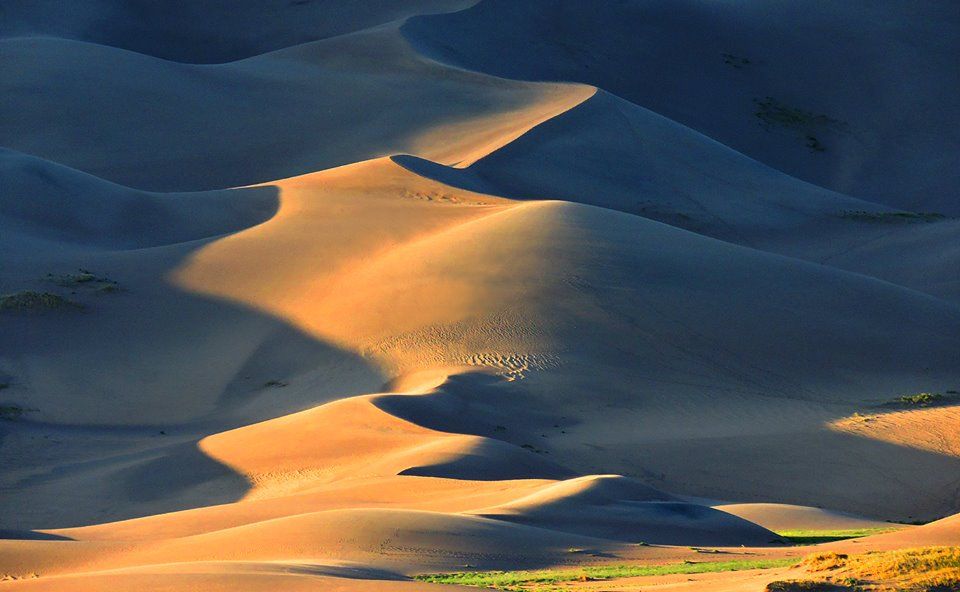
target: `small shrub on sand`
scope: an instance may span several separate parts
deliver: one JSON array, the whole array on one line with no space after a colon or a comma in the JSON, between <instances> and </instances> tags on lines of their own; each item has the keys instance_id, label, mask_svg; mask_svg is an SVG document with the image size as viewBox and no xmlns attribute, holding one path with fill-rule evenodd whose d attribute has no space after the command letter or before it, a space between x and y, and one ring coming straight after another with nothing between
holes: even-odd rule
<instances>
[{"instance_id":1,"label":"small shrub on sand","mask_svg":"<svg viewBox=\"0 0 960 592\"><path fill-rule=\"evenodd\" d=\"M80 309L80 305L64 298L59 295L47 292L24 291L0 296L0 311L32 311L53 310Z\"/></svg>"},{"instance_id":2,"label":"small shrub on sand","mask_svg":"<svg viewBox=\"0 0 960 592\"><path fill-rule=\"evenodd\" d=\"M900 396L884 405L888 407L907 408L922 408L953 404L954 403L960 402L960 395L952 394L948 390L946 394L931 392L923 392Z\"/></svg>"},{"instance_id":3,"label":"small shrub on sand","mask_svg":"<svg viewBox=\"0 0 960 592\"><path fill-rule=\"evenodd\" d=\"M85 288L90 289L98 293L109 293L121 291L117 282L106 277L99 276L88 270L82 268L76 273L59 275L47 274L47 280L61 287L72 288Z\"/></svg>"},{"instance_id":4,"label":"small shrub on sand","mask_svg":"<svg viewBox=\"0 0 960 592\"><path fill-rule=\"evenodd\" d=\"M833 552L826 552L808 555L802 560L801 565L810 571L823 571L836 569L845 566L850 555Z\"/></svg>"},{"instance_id":5,"label":"small shrub on sand","mask_svg":"<svg viewBox=\"0 0 960 592\"><path fill-rule=\"evenodd\" d=\"M729 53L720 53L724 63L736 69L741 69L751 64L751 60L748 58Z\"/></svg>"},{"instance_id":6,"label":"small shrub on sand","mask_svg":"<svg viewBox=\"0 0 960 592\"><path fill-rule=\"evenodd\" d=\"M12 421L20 418L26 411L26 410L21 407L13 405L0 405L0 420Z\"/></svg>"},{"instance_id":7,"label":"small shrub on sand","mask_svg":"<svg viewBox=\"0 0 960 592\"><path fill-rule=\"evenodd\" d=\"M924 407L942 401L945 397L939 393L922 392L916 394L900 396L897 400L897 402L912 406L917 406Z\"/></svg>"}]
</instances>

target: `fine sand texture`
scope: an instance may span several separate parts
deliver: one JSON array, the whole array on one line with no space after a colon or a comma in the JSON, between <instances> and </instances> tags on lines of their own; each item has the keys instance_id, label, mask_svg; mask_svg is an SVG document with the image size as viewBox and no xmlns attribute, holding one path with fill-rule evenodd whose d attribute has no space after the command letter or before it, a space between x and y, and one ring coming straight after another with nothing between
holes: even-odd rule
<instances>
[{"instance_id":1,"label":"fine sand texture","mask_svg":"<svg viewBox=\"0 0 960 592\"><path fill-rule=\"evenodd\" d=\"M769 561L768 569L565 582L573 589L761 591L768 582L802 574L788 563L813 551L853 553L960 544L960 81L960 14L949 0L821 3L763 2L512 0L218 0L160 3L145 0L9 1L0 6L0 437L0 590L418 591L472 589L423 581L423 574L697 563L711 561Z\"/></svg>"}]
</instances>

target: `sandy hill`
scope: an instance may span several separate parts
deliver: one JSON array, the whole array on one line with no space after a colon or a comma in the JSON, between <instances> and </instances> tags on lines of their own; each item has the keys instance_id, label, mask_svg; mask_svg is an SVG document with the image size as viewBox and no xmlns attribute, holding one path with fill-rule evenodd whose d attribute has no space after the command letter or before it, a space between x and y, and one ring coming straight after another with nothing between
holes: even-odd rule
<instances>
[{"instance_id":1,"label":"sandy hill","mask_svg":"<svg viewBox=\"0 0 960 592\"><path fill-rule=\"evenodd\" d=\"M516 6L509 0L482 0L467 11L413 18L403 30L419 49L446 62L514 79L576 81L594 85L700 131L735 149L793 175L842 192L904 208L960 213L957 172L949 155L956 154L960 139L955 131L942 129L942 123L960 117L955 97L960 81L952 57L960 52L960 40L955 33L960 14L951 0L927 2L919 11L909 0L843 2L816 8L788 1L723 4L671 0L611 2L587 5L577 1L539 0Z\"/></svg>"},{"instance_id":2,"label":"sandy hill","mask_svg":"<svg viewBox=\"0 0 960 592\"><path fill-rule=\"evenodd\" d=\"M838 550L957 544L960 459L956 392L960 387L960 288L955 129L942 123L953 117L955 13L938 1L916 11L897 1L801 9L789 3L609 2L592 7L573 2L175 2L161 12L153 3L89 0L58 9L48 2L7 2L0 25L0 182L0 589L439 590L410 578L425 572L705 560L702 553L769 558L803 555L774 531L878 528L900 520L930 524L831 545ZM745 592L764 576L754 573L721 584Z\"/></svg>"}]
</instances>

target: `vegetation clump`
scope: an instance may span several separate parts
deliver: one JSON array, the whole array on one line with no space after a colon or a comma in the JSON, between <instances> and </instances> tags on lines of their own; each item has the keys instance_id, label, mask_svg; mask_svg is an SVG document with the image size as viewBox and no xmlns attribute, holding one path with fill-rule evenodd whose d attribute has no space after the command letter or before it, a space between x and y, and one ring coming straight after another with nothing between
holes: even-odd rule
<instances>
[{"instance_id":1,"label":"vegetation clump","mask_svg":"<svg viewBox=\"0 0 960 592\"><path fill-rule=\"evenodd\" d=\"M31 311L77 309L82 306L57 294L48 292L26 291L21 291L10 294L0 295L0 311Z\"/></svg>"},{"instance_id":2,"label":"vegetation clump","mask_svg":"<svg viewBox=\"0 0 960 592\"><path fill-rule=\"evenodd\" d=\"M98 293L110 293L120 291L119 283L106 277L99 276L86 269L80 268L77 273L58 275L48 274L47 279L53 283L61 287L72 288L82 287L89 288Z\"/></svg>"},{"instance_id":3,"label":"vegetation clump","mask_svg":"<svg viewBox=\"0 0 960 592\"><path fill-rule=\"evenodd\" d=\"M960 402L960 396L948 390L946 395L938 392L922 392L911 394L903 395L886 404L885 406L903 408L923 408L951 404L956 402Z\"/></svg>"},{"instance_id":4,"label":"vegetation clump","mask_svg":"<svg viewBox=\"0 0 960 592\"><path fill-rule=\"evenodd\" d=\"M721 56L725 64L729 65L736 69L741 69L752 63L748 58L729 53L723 52Z\"/></svg>"},{"instance_id":5,"label":"vegetation clump","mask_svg":"<svg viewBox=\"0 0 960 592\"><path fill-rule=\"evenodd\" d=\"M0 420L13 421L18 419L24 415L28 410L16 405L0 405Z\"/></svg>"},{"instance_id":6,"label":"vegetation clump","mask_svg":"<svg viewBox=\"0 0 960 592\"><path fill-rule=\"evenodd\" d=\"M756 110L754 114L760 121L761 125L769 131L775 129L784 129L797 132L804 141L807 148L814 152L826 152L826 147L816 134L825 131L842 131L845 127L844 123L825 115L788 105L771 96L760 99L754 99Z\"/></svg>"},{"instance_id":7,"label":"vegetation clump","mask_svg":"<svg viewBox=\"0 0 960 592\"><path fill-rule=\"evenodd\" d=\"M869 582L872 590L900 590L914 592L936 592L941 590L952 591L960 590L960 547L929 547L923 548L852 555L833 553L823 553L807 556L799 565L811 572L831 572L824 579L833 584L835 590L858 590L861 582Z\"/></svg>"},{"instance_id":8,"label":"vegetation clump","mask_svg":"<svg viewBox=\"0 0 960 592\"><path fill-rule=\"evenodd\" d=\"M934 222L942 220L947 217L942 214L931 212L872 212L860 210L854 211L845 211L840 214L841 218L865 222L884 223L901 223Z\"/></svg>"}]
</instances>

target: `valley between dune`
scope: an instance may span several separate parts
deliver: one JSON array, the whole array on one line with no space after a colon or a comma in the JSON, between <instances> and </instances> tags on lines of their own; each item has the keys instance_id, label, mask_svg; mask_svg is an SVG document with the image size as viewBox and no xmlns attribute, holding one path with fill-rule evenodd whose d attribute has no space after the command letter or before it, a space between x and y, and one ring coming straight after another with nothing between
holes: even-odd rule
<instances>
[{"instance_id":1,"label":"valley between dune","mask_svg":"<svg viewBox=\"0 0 960 592\"><path fill-rule=\"evenodd\" d=\"M420 0L174 3L162 10L147 1L87 0L64 7L55 2L9 2L0 30L0 459L0 590L231 590L645 590L744 592L803 590L956 590L960 583L960 216L955 63L960 18L951 2L850 2L801 10L792 2L628 2ZM776 581L817 580L824 588L774 588Z\"/></svg>"}]
</instances>

